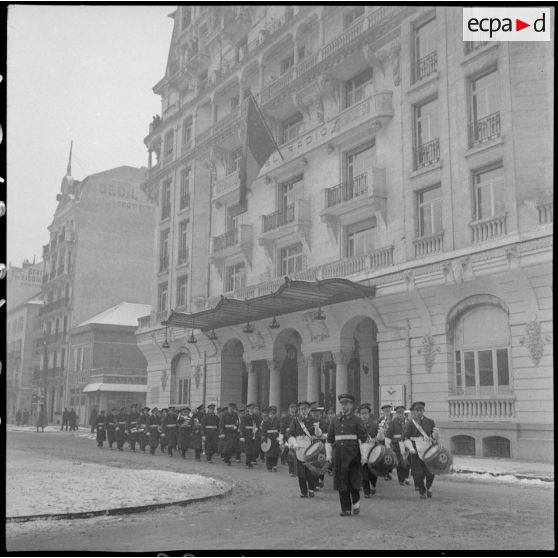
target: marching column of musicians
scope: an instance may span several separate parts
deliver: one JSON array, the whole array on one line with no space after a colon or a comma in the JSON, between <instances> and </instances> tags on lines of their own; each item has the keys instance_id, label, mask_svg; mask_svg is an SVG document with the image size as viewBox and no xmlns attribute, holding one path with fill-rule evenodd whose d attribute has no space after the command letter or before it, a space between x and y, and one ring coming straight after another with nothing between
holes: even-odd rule
<instances>
[{"instance_id":1,"label":"marching column of musicians","mask_svg":"<svg viewBox=\"0 0 558 558\"><path fill-rule=\"evenodd\" d=\"M395 468L399 485L408 486L410 475L421 499L431 498L435 474L448 473L451 467L452 455L439 442L439 432L433 420L424 415L425 402L414 402L409 411L402 406L383 405L381 417L374 418L370 404L364 403L355 409L355 397L349 393L338 396L342 409L339 414L307 401L294 402L279 416L275 405L261 410L254 402L242 408L231 402L227 407L216 409L216 404L200 405L194 411L188 406L161 409L145 407L139 411L137 404L132 404L128 413L125 408L101 411L96 420L96 439L98 448L106 442L111 450L114 444L122 452L127 441L131 450L154 454L158 450L171 456L175 450L185 460L189 450L193 450L195 460L200 461L204 454L207 463L215 463L214 458L217 454L227 466L231 466L233 457L238 464L244 451L246 468L252 469L261 461L269 472L277 472L279 463L288 466L289 476L297 477L301 498L311 498L323 488L326 474L333 476L333 488L338 491L342 517L360 514L360 489L368 499L376 493L378 477L390 481Z\"/></svg>"}]
</instances>

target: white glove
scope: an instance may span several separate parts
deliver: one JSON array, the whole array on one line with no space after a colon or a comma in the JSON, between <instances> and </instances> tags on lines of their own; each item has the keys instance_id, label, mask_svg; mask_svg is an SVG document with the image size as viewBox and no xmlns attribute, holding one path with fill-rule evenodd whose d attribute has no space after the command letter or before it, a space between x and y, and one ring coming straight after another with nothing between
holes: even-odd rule
<instances>
[{"instance_id":1,"label":"white glove","mask_svg":"<svg viewBox=\"0 0 558 558\"><path fill-rule=\"evenodd\" d=\"M383 429L379 429L377 434L376 439L379 441L383 441L385 438L385 433Z\"/></svg>"},{"instance_id":2,"label":"white glove","mask_svg":"<svg viewBox=\"0 0 558 558\"><path fill-rule=\"evenodd\" d=\"M367 463L367 456L365 456L362 450L362 442L359 440L358 440L361 457L361 464L364 465Z\"/></svg>"},{"instance_id":3,"label":"white glove","mask_svg":"<svg viewBox=\"0 0 558 558\"><path fill-rule=\"evenodd\" d=\"M245 442L245 438L243 437L241 437L240 440L240 442Z\"/></svg>"},{"instance_id":4,"label":"white glove","mask_svg":"<svg viewBox=\"0 0 558 558\"><path fill-rule=\"evenodd\" d=\"M331 444L327 442L325 443L326 459L326 460L331 462L332 458L332 444Z\"/></svg>"},{"instance_id":5,"label":"white glove","mask_svg":"<svg viewBox=\"0 0 558 558\"><path fill-rule=\"evenodd\" d=\"M288 438L288 445L290 448L294 448L296 445L296 438L292 436Z\"/></svg>"},{"instance_id":6,"label":"white glove","mask_svg":"<svg viewBox=\"0 0 558 558\"><path fill-rule=\"evenodd\" d=\"M415 448L414 448L411 440L405 440L404 443L405 447L409 450L409 453L414 454L416 454L416 452Z\"/></svg>"},{"instance_id":7,"label":"white glove","mask_svg":"<svg viewBox=\"0 0 558 558\"><path fill-rule=\"evenodd\" d=\"M278 438L278 442L281 447L283 444L284 437L283 434L279 434Z\"/></svg>"},{"instance_id":8,"label":"white glove","mask_svg":"<svg viewBox=\"0 0 558 558\"><path fill-rule=\"evenodd\" d=\"M434 427L433 430L432 434L432 438L437 441L438 441L440 436L438 427Z\"/></svg>"},{"instance_id":9,"label":"white glove","mask_svg":"<svg viewBox=\"0 0 558 558\"><path fill-rule=\"evenodd\" d=\"M385 438L385 445L387 448L391 448L391 439L387 438Z\"/></svg>"}]
</instances>

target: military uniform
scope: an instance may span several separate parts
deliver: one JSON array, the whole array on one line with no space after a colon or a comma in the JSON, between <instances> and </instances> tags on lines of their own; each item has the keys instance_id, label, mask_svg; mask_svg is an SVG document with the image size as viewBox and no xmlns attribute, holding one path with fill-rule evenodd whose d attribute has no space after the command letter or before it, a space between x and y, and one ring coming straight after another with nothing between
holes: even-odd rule
<instances>
[{"instance_id":1,"label":"military uniform","mask_svg":"<svg viewBox=\"0 0 558 558\"><path fill-rule=\"evenodd\" d=\"M340 515L351 515L351 500L354 514L358 514L360 510L360 498L359 491L362 484L362 472L359 442L366 442L368 434L364 425L359 417L351 411L336 417L329 426L326 448L326 455L329 459L333 458L334 489L339 491L339 497L342 511ZM341 402L348 401L354 402L354 396L347 394L342 394L338 398Z\"/></svg>"},{"instance_id":2,"label":"military uniform","mask_svg":"<svg viewBox=\"0 0 558 558\"><path fill-rule=\"evenodd\" d=\"M415 485L420 494L421 498L432 497L431 489L435 476L431 473L422 459L420 447L417 447L417 442L421 445L428 445L427 443L435 434L435 422L427 417L423 416L421 418L408 420L404 425L403 434L407 448L411 451L410 459L411 463L411 470ZM421 402L415 402L411 407L411 412L415 407L426 406ZM426 440L417 426L418 425L426 435Z\"/></svg>"},{"instance_id":3,"label":"military uniform","mask_svg":"<svg viewBox=\"0 0 558 558\"><path fill-rule=\"evenodd\" d=\"M100 411L102 412L97 416L95 425L96 431L96 439L98 447L102 447L103 443L106 439L106 417L104 411Z\"/></svg>"},{"instance_id":4,"label":"military uniform","mask_svg":"<svg viewBox=\"0 0 558 558\"><path fill-rule=\"evenodd\" d=\"M128 416L127 425L128 439L129 445L132 451L135 451L135 446L138 441L138 434L137 425L138 427L139 414L137 411L137 405L134 403Z\"/></svg>"},{"instance_id":5,"label":"military uniform","mask_svg":"<svg viewBox=\"0 0 558 558\"><path fill-rule=\"evenodd\" d=\"M205 441L205 452L207 461L212 463L212 458L215 453L218 452L219 417L213 412L215 405L208 405L208 412L202 417L201 424L202 441Z\"/></svg>"},{"instance_id":6,"label":"military uniform","mask_svg":"<svg viewBox=\"0 0 558 558\"><path fill-rule=\"evenodd\" d=\"M403 446L403 433L406 421L406 418L396 414L390 422L385 436L391 440L391 446L398 459L398 464L396 469L399 483L401 485L408 484L410 465L406 457L405 449L400 447ZM396 407L395 411L404 407Z\"/></svg>"},{"instance_id":7,"label":"military uniform","mask_svg":"<svg viewBox=\"0 0 558 558\"><path fill-rule=\"evenodd\" d=\"M304 464L303 462L299 460L295 452L295 471L298 478L301 497L313 497L316 484L316 478ZM308 437L312 438L315 434L314 424L310 415L304 418L299 415L291 421L288 434L291 445L293 444L297 437ZM308 402L300 402L298 407L305 405L309 406Z\"/></svg>"},{"instance_id":8,"label":"military uniform","mask_svg":"<svg viewBox=\"0 0 558 558\"><path fill-rule=\"evenodd\" d=\"M245 453L246 465L248 468L252 468L255 461L256 463L260 450L260 446L259 442L260 436L259 432L258 417L254 414L247 414L242 417L240 425L240 441L245 443ZM253 409L255 405L249 405L247 409Z\"/></svg>"},{"instance_id":9,"label":"military uniform","mask_svg":"<svg viewBox=\"0 0 558 558\"><path fill-rule=\"evenodd\" d=\"M148 413L149 409L148 407L145 407L140 414L138 421L138 440L140 448L144 453L149 441L148 433L149 417Z\"/></svg>"},{"instance_id":10,"label":"military uniform","mask_svg":"<svg viewBox=\"0 0 558 558\"><path fill-rule=\"evenodd\" d=\"M378 429L384 432L384 435L387 431L391 420L391 413L392 405L385 405L381 407L384 414L379 417L378 422ZM388 473L384 476L384 480L391 480L392 478L391 473ZM385 444L385 440L380 443Z\"/></svg>"},{"instance_id":11,"label":"military uniform","mask_svg":"<svg viewBox=\"0 0 558 558\"><path fill-rule=\"evenodd\" d=\"M281 433L284 440L288 440L290 433L290 427L293 419L296 419L297 414L296 409L297 405L292 402L289 406L289 415L286 416L281 424ZM288 467L290 476L296 476L295 470L296 460L294 451L287 447L286 450L285 457Z\"/></svg>"},{"instance_id":12,"label":"military uniform","mask_svg":"<svg viewBox=\"0 0 558 558\"><path fill-rule=\"evenodd\" d=\"M166 437L166 443L169 457L173 455L173 449L176 449L177 442L178 426L177 421L178 417L174 410L174 407L169 407L169 410L166 416L163 420L162 427Z\"/></svg>"},{"instance_id":13,"label":"military uniform","mask_svg":"<svg viewBox=\"0 0 558 558\"><path fill-rule=\"evenodd\" d=\"M195 410L197 411L193 416L192 427L192 431L191 446L194 450L195 454L195 459L199 461L203 450L202 436L201 425L201 421L206 412L204 412L205 406L201 405Z\"/></svg>"},{"instance_id":14,"label":"military uniform","mask_svg":"<svg viewBox=\"0 0 558 558\"><path fill-rule=\"evenodd\" d=\"M219 429L220 435L224 441L223 448L223 459L228 466L232 465L230 459L235 451L235 443L237 439L239 426L237 414L229 410L224 412L221 420Z\"/></svg>"},{"instance_id":15,"label":"military uniform","mask_svg":"<svg viewBox=\"0 0 558 558\"><path fill-rule=\"evenodd\" d=\"M190 447L192 434L192 418L190 415L190 408L188 407L183 409L177 419L178 429L177 443L179 452L184 460L186 457L186 453Z\"/></svg>"},{"instance_id":16,"label":"military uniform","mask_svg":"<svg viewBox=\"0 0 558 558\"><path fill-rule=\"evenodd\" d=\"M116 428L117 422L116 413L117 409L113 409L111 412L106 415L105 420L105 425L107 436L107 442L110 449L112 449L112 445L116 440Z\"/></svg>"},{"instance_id":17,"label":"military uniform","mask_svg":"<svg viewBox=\"0 0 558 558\"><path fill-rule=\"evenodd\" d=\"M265 454L265 460L267 471L277 471L277 464L281 449L279 444L280 428L281 428L280 421L276 416L268 416L268 418L262 421L261 427L262 435L262 442L268 438L270 439L271 445L270 449ZM270 413L276 413L276 408L272 406L269 410Z\"/></svg>"},{"instance_id":18,"label":"military uniform","mask_svg":"<svg viewBox=\"0 0 558 558\"><path fill-rule=\"evenodd\" d=\"M116 429L116 438L117 446L118 450L123 451L123 446L126 440L126 429L128 421L128 416L125 411L123 407L116 417L117 424Z\"/></svg>"},{"instance_id":19,"label":"military uniform","mask_svg":"<svg viewBox=\"0 0 558 558\"><path fill-rule=\"evenodd\" d=\"M160 421L157 408L154 408L149 416L148 423L148 434L150 450L150 454L154 455L159 442L160 433L159 426Z\"/></svg>"},{"instance_id":20,"label":"military uniform","mask_svg":"<svg viewBox=\"0 0 558 558\"><path fill-rule=\"evenodd\" d=\"M376 493L377 475L374 471L369 468L367 463L362 465L362 485L365 498L368 498ZM378 434L378 422L371 414L367 421L362 420L366 430L371 439L375 439ZM370 411L370 408L367 404L366 408Z\"/></svg>"}]
</instances>

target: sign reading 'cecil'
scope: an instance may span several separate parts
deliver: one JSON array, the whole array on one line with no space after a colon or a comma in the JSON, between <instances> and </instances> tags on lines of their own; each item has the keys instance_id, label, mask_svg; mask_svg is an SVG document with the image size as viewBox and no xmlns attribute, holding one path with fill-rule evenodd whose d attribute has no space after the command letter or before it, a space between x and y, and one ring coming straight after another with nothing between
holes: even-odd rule
<instances>
[{"instance_id":1,"label":"sign reading 'cecil'","mask_svg":"<svg viewBox=\"0 0 558 558\"><path fill-rule=\"evenodd\" d=\"M99 183L99 193L104 195L116 197L129 200L138 201L137 194L134 188L128 184L123 182L114 181L110 183Z\"/></svg>"}]
</instances>

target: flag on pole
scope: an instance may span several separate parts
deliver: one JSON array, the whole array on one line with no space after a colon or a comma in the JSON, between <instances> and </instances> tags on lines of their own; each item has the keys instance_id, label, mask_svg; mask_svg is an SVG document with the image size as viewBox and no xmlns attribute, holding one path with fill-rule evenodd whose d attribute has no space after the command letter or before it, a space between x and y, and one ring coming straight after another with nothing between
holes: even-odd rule
<instances>
[{"instance_id":1,"label":"flag on pole","mask_svg":"<svg viewBox=\"0 0 558 558\"><path fill-rule=\"evenodd\" d=\"M274 151L279 149L270 131L256 102L250 92L247 102L247 112L243 151L243 155L239 174L240 182L239 188L240 192L240 204L243 205L246 201L247 190L257 177L262 167L269 157Z\"/></svg>"}]
</instances>

